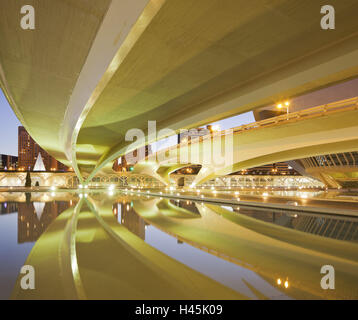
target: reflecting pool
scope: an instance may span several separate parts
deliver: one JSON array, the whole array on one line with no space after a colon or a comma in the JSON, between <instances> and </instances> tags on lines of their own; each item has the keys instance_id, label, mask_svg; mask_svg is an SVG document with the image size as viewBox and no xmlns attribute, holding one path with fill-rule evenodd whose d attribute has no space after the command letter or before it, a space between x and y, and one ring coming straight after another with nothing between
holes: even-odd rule
<instances>
[{"instance_id":1,"label":"reflecting pool","mask_svg":"<svg viewBox=\"0 0 358 320\"><path fill-rule=\"evenodd\" d=\"M336 299L358 299L358 217L340 216L275 209L268 209L152 197L144 195L129 195L122 192L92 192L79 194L68 192L9 193L1 192L0 197L0 299ZM24 264L33 266L35 271L35 290L22 290L20 269ZM321 269L323 265L332 265L335 271L335 290L323 289Z\"/></svg>"}]
</instances>

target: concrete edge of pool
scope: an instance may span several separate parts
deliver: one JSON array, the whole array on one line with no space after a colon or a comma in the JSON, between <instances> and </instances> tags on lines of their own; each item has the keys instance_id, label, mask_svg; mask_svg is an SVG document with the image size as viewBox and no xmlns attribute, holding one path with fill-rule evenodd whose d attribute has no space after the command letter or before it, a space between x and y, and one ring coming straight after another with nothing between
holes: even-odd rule
<instances>
[{"instance_id":1,"label":"concrete edge of pool","mask_svg":"<svg viewBox=\"0 0 358 320\"><path fill-rule=\"evenodd\" d=\"M294 205L290 204L277 203L266 203L258 201L247 201L232 199L226 199L217 197L213 198L206 197L202 198L197 196L187 195L180 194L179 196L174 194L170 194L150 192L126 191L120 191L124 192L148 196L161 197L194 201L205 202L234 205L257 207L276 209L305 212L318 213L322 213L335 215L354 216L358 217L358 210L345 209L337 208L323 208L311 206ZM288 196L287 201L292 201ZM326 202L330 200L325 199Z\"/></svg>"}]
</instances>

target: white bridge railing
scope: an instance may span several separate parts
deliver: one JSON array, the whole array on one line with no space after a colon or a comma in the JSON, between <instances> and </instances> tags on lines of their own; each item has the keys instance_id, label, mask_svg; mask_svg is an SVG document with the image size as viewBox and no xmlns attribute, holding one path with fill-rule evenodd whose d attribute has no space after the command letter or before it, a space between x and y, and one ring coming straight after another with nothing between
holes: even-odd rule
<instances>
[{"instance_id":1,"label":"white bridge railing","mask_svg":"<svg viewBox=\"0 0 358 320\"><path fill-rule=\"evenodd\" d=\"M325 115L345 111L358 110L358 97L348 99L339 101L302 110L274 117L248 124L243 125L233 128L234 133L238 132L250 130L270 126L274 126L289 122L293 122L298 120L302 120L319 117Z\"/></svg>"},{"instance_id":2,"label":"white bridge railing","mask_svg":"<svg viewBox=\"0 0 358 320\"><path fill-rule=\"evenodd\" d=\"M242 125L228 130L224 130L220 132L207 134L197 138L163 149L157 152L157 154L168 152L175 149L193 144L199 143L204 141L221 135L224 136L231 133L239 134L243 132L247 132L249 130L260 129L273 126L279 126L286 123L294 122L323 116L339 112L343 112L355 110L358 110L358 96L353 98L347 99L306 109L273 117L248 124ZM148 156L146 159L150 158L152 156Z\"/></svg>"}]
</instances>

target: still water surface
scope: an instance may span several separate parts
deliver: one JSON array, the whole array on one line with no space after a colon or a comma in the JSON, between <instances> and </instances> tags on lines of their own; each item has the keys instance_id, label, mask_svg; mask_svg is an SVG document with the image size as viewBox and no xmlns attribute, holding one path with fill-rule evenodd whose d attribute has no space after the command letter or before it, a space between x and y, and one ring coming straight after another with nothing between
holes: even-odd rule
<instances>
[{"instance_id":1,"label":"still water surface","mask_svg":"<svg viewBox=\"0 0 358 320\"><path fill-rule=\"evenodd\" d=\"M0 299L77 299L303 299L358 299L358 218L319 214L311 214L281 210L262 209L156 198L136 195L96 193L80 196L74 193L0 193ZM19 270L25 263L34 266L36 274L36 289L23 291L19 284ZM319 269L326 264L333 265L336 271L335 290L322 290L320 283L322 276Z\"/></svg>"}]
</instances>

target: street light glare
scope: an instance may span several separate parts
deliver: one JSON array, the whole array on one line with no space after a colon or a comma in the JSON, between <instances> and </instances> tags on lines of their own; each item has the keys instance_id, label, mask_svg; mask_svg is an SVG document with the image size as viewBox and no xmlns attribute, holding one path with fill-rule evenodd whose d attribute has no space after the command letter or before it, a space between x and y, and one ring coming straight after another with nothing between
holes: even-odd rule
<instances>
[{"instance_id":1,"label":"street light glare","mask_svg":"<svg viewBox=\"0 0 358 320\"><path fill-rule=\"evenodd\" d=\"M213 131L219 131L220 130L220 126L218 125L213 125L212 128Z\"/></svg>"}]
</instances>

